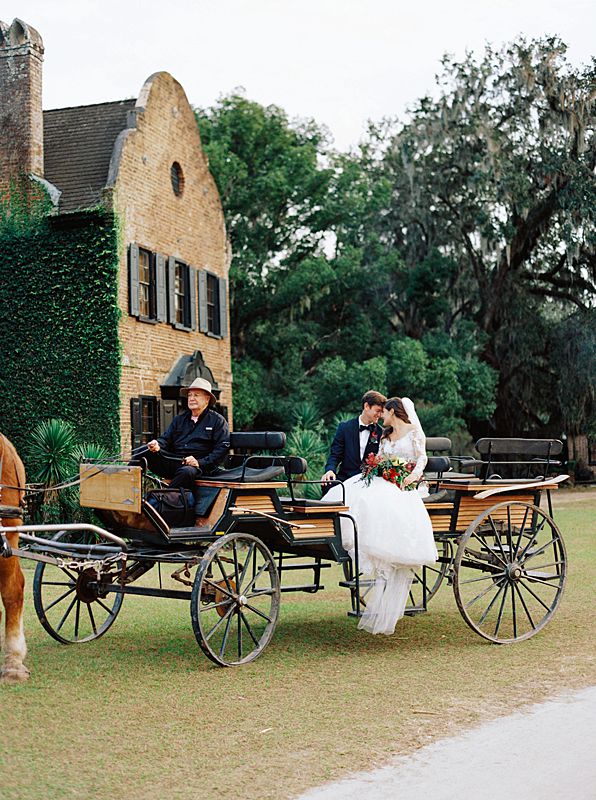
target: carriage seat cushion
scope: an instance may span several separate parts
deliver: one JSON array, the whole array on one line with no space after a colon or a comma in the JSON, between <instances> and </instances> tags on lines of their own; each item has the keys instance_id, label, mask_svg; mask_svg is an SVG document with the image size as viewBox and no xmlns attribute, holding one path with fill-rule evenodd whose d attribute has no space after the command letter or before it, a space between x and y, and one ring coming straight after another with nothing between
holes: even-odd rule
<instances>
[{"instance_id":1,"label":"carriage seat cushion","mask_svg":"<svg viewBox=\"0 0 596 800\"><path fill-rule=\"evenodd\" d=\"M270 466L262 469L258 469L247 467L243 470L242 465L231 469L217 471L209 475L201 475L200 480L228 481L233 482L246 482L250 483L259 482L265 482L273 480L285 472L283 466Z\"/></svg>"}]
</instances>

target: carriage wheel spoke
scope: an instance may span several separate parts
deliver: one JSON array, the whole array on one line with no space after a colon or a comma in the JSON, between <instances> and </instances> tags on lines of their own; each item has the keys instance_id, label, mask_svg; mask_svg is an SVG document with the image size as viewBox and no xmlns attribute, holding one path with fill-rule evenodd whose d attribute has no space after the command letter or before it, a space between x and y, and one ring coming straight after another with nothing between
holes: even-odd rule
<instances>
[{"instance_id":1,"label":"carriage wheel spoke","mask_svg":"<svg viewBox=\"0 0 596 800\"><path fill-rule=\"evenodd\" d=\"M492 580L496 577L504 577L505 573L501 572L496 574L493 573L476 578L468 579L459 582L461 585L468 584L474 582L476 582L488 580Z\"/></svg>"},{"instance_id":2,"label":"carriage wheel spoke","mask_svg":"<svg viewBox=\"0 0 596 800\"><path fill-rule=\"evenodd\" d=\"M113 614L113 607L112 609L107 606L106 606L98 597L96 601L111 617Z\"/></svg>"},{"instance_id":3,"label":"carriage wheel spoke","mask_svg":"<svg viewBox=\"0 0 596 800\"><path fill-rule=\"evenodd\" d=\"M74 635L75 639L78 638L79 631L80 615L80 606L81 604L79 600L77 600L76 610L75 615L75 622Z\"/></svg>"},{"instance_id":4,"label":"carriage wheel spoke","mask_svg":"<svg viewBox=\"0 0 596 800\"><path fill-rule=\"evenodd\" d=\"M495 550L490 547L482 536L475 531L474 536L488 552L491 555L498 559L505 568L507 562L503 560ZM504 555L503 549L499 540L499 546Z\"/></svg>"},{"instance_id":5,"label":"carriage wheel spoke","mask_svg":"<svg viewBox=\"0 0 596 800\"><path fill-rule=\"evenodd\" d=\"M478 625L482 625L489 613L492 607L503 590L504 588L504 584L500 584L497 592L485 610L483 614L478 623Z\"/></svg>"},{"instance_id":6,"label":"carriage wheel spoke","mask_svg":"<svg viewBox=\"0 0 596 800\"><path fill-rule=\"evenodd\" d=\"M93 631L94 634L97 635L97 630L92 610L91 605L92 604L87 604L87 608L91 623Z\"/></svg>"},{"instance_id":7,"label":"carriage wheel spoke","mask_svg":"<svg viewBox=\"0 0 596 800\"><path fill-rule=\"evenodd\" d=\"M535 628L536 626L534 622L528 609L522 594L521 593L518 586L514 582L513 586L515 591L517 591L518 595L532 628Z\"/></svg>"},{"instance_id":8,"label":"carriage wheel spoke","mask_svg":"<svg viewBox=\"0 0 596 800\"><path fill-rule=\"evenodd\" d=\"M238 561L237 548L236 541L233 541L232 544L233 554L234 574L235 580L236 590L239 594L239 583L240 585L239 576L239 568Z\"/></svg>"},{"instance_id":9,"label":"carriage wheel spoke","mask_svg":"<svg viewBox=\"0 0 596 800\"><path fill-rule=\"evenodd\" d=\"M239 615L237 615L237 649L238 659L241 660L242 658L242 629L241 620Z\"/></svg>"},{"instance_id":10,"label":"carriage wheel spoke","mask_svg":"<svg viewBox=\"0 0 596 800\"><path fill-rule=\"evenodd\" d=\"M247 555L243 565L242 570L240 576L240 581L238 587L238 591L240 594L240 588L245 578L250 562L251 557L255 548L255 544L251 542L249 546Z\"/></svg>"},{"instance_id":11,"label":"carriage wheel spoke","mask_svg":"<svg viewBox=\"0 0 596 800\"><path fill-rule=\"evenodd\" d=\"M528 515L530 508L526 507L523 520L521 525L519 534L513 555L513 560L515 560L518 556L519 549L524 532L525 527Z\"/></svg>"},{"instance_id":12,"label":"carriage wheel spoke","mask_svg":"<svg viewBox=\"0 0 596 800\"><path fill-rule=\"evenodd\" d=\"M221 583L214 582L214 581L204 576L204 583L208 584L232 599L235 599L235 596L231 589L229 591L221 585Z\"/></svg>"},{"instance_id":13,"label":"carriage wheel spoke","mask_svg":"<svg viewBox=\"0 0 596 800\"><path fill-rule=\"evenodd\" d=\"M59 632L64 624L72 609L77 601L76 594L71 602L60 622L56 628L56 631Z\"/></svg>"},{"instance_id":14,"label":"carriage wheel spoke","mask_svg":"<svg viewBox=\"0 0 596 800\"><path fill-rule=\"evenodd\" d=\"M550 612L550 607L548 607L536 593L520 579L519 583L521 583L528 592L545 608L547 612Z\"/></svg>"},{"instance_id":15,"label":"carriage wheel spoke","mask_svg":"<svg viewBox=\"0 0 596 800\"><path fill-rule=\"evenodd\" d=\"M233 597L233 589L228 577L227 573L223 567L221 561L220 557L217 553L215 556L215 560L218 565L227 587L227 588Z\"/></svg>"},{"instance_id":16,"label":"carriage wheel spoke","mask_svg":"<svg viewBox=\"0 0 596 800\"><path fill-rule=\"evenodd\" d=\"M204 613L225 605L228 605L231 601L228 597L222 601L204 606L201 606L200 613Z\"/></svg>"},{"instance_id":17,"label":"carriage wheel spoke","mask_svg":"<svg viewBox=\"0 0 596 800\"><path fill-rule=\"evenodd\" d=\"M257 589L252 593L243 595L248 599L258 597L271 595L275 594L275 589L271 588L264 588L262 589Z\"/></svg>"},{"instance_id":18,"label":"carriage wheel spoke","mask_svg":"<svg viewBox=\"0 0 596 800\"><path fill-rule=\"evenodd\" d=\"M539 576L535 576L526 572L523 576L529 581L553 588L557 589L560 588L549 581L556 580L560 580L561 576L557 574L555 574L550 577Z\"/></svg>"},{"instance_id":19,"label":"carriage wheel spoke","mask_svg":"<svg viewBox=\"0 0 596 800\"><path fill-rule=\"evenodd\" d=\"M228 616L225 629L224 634L219 652L220 658L223 658L223 653L224 653L227 642L229 631L231 624L232 618L231 609Z\"/></svg>"},{"instance_id":20,"label":"carriage wheel spoke","mask_svg":"<svg viewBox=\"0 0 596 800\"><path fill-rule=\"evenodd\" d=\"M47 606L44 610L46 613L53 607L73 592L74 592L76 587L73 586L66 592Z\"/></svg>"},{"instance_id":21,"label":"carriage wheel spoke","mask_svg":"<svg viewBox=\"0 0 596 800\"><path fill-rule=\"evenodd\" d=\"M517 638L517 627L516 606L514 584L512 584L511 589L512 618L513 626L513 634L514 638Z\"/></svg>"},{"instance_id":22,"label":"carriage wheel spoke","mask_svg":"<svg viewBox=\"0 0 596 800\"><path fill-rule=\"evenodd\" d=\"M251 579L250 583L247 586L244 591L245 596L250 592L251 592L256 582L263 572L267 569L269 565L265 561Z\"/></svg>"},{"instance_id":23,"label":"carriage wheel spoke","mask_svg":"<svg viewBox=\"0 0 596 800\"><path fill-rule=\"evenodd\" d=\"M495 539L504 559L500 559L505 567L508 562L507 557L501 543L500 534L497 530L493 518L489 515L487 519L494 533Z\"/></svg>"},{"instance_id":24,"label":"carriage wheel spoke","mask_svg":"<svg viewBox=\"0 0 596 800\"><path fill-rule=\"evenodd\" d=\"M67 581L69 582L61 581L44 581L43 584L45 586L73 586L77 582L73 581Z\"/></svg>"},{"instance_id":25,"label":"carriage wheel spoke","mask_svg":"<svg viewBox=\"0 0 596 800\"><path fill-rule=\"evenodd\" d=\"M245 608L250 609L251 611L269 622L272 622L271 617L268 616L255 607L248 603L246 603Z\"/></svg>"},{"instance_id":26,"label":"carriage wheel spoke","mask_svg":"<svg viewBox=\"0 0 596 800\"><path fill-rule=\"evenodd\" d=\"M552 567L559 566L563 565L565 562L561 560L560 560L549 563L541 565L533 566L532 569L535 570L541 570ZM559 574L561 573L556 573Z\"/></svg>"},{"instance_id":27,"label":"carriage wheel spoke","mask_svg":"<svg viewBox=\"0 0 596 800\"><path fill-rule=\"evenodd\" d=\"M540 524L536 527L530 540L519 555L518 560L521 560L529 549L537 540L545 525L547 521L545 516ZM556 539L551 540L556 542Z\"/></svg>"},{"instance_id":28,"label":"carriage wheel spoke","mask_svg":"<svg viewBox=\"0 0 596 800\"><path fill-rule=\"evenodd\" d=\"M218 629L230 616L235 606L231 606L225 614L226 615L222 616L212 628L208 634L204 636L205 641L208 641L211 637Z\"/></svg>"},{"instance_id":29,"label":"carriage wheel spoke","mask_svg":"<svg viewBox=\"0 0 596 800\"><path fill-rule=\"evenodd\" d=\"M499 584L493 582L493 584L489 586L467 603L464 607L466 610L478 600L485 596L490 590L499 586Z\"/></svg>"},{"instance_id":30,"label":"carriage wheel spoke","mask_svg":"<svg viewBox=\"0 0 596 800\"><path fill-rule=\"evenodd\" d=\"M254 643L258 648L259 645L259 641L255 637L249 624L243 612L241 611L240 610L240 615L243 622L246 628Z\"/></svg>"},{"instance_id":31,"label":"carriage wheel spoke","mask_svg":"<svg viewBox=\"0 0 596 800\"><path fill-rule=\"evenodd\" d=\"M549 547L549 546L558 542L558 538L554 537L548 542L543 545L537 550L526 556L523 563L531 560L540 554ZM521 556L520 559L521 562Z\"/></svg>"},{"instance_id":32,"label":"carriage wheel spoke","mask_svg":"<svg viewBox=\"0 0 596 800\"><path fill-rule=\"evenodd\" d=\"M501 624L503 613L504 608L510 584L506 583L504 589L503 597L501 602L497 620L495 628L494 634L495 638L498 634L499 629Z\"/></svg>"},{"instance_id":33,"label":"carriage wheel spoke","mask_svg":"<svg viewBox=\"0 0 596 800\"><path fill-rule=\"evenodd\" d=\"M507 525L506 534L509 553L509 560L513 562L513 540L511 526L511 507L509 504L506 509L507 513Z\"/></svg>"}]
</instances>

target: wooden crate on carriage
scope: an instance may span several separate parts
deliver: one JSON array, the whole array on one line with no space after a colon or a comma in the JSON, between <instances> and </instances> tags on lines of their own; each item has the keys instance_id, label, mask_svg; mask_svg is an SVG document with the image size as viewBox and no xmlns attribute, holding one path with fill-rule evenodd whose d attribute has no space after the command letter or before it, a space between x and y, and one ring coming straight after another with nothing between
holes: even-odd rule
<instances>
[{"instance_id":1,"label":"wooden crate on carriage","mask_svg":"<svg viewBox=\"0 0 596 800\"><path fill-rule=\"evenodd\" d=\"M141 513L142 490L141 485L142 469L138 466L134 466L107 464L80 464L80 505L84 507L117 511L126 511L136 513Z\"/></svg>"}]
</instances>

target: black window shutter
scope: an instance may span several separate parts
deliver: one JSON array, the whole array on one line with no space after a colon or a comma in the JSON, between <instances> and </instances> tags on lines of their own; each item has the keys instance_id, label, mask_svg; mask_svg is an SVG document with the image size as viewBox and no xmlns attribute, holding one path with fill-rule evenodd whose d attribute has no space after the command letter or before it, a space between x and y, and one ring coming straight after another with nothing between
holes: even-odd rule
<instances>
[{"instance_id":1,"label":"black window shutter","mask_svg":"<svg viewBox=\"0 0 596 800\"><path fill-rule=\"evenodd\" d=\"M164 433L172 422L176 413L176 400L162 400L159 401L160 412L159 410L160 424L160 433Z\"/></svg>"},{"instance_id":2,"label":"black window shutter","mask_svg":"<svg viewBox=\"0 0 596 800\"><path fill-rule=\"evenodd\" d=\"M197 271L194 267L189 267L189 294L190 326L191 330L197 330Z\"/></svg>"},{"instance_id":3,"label":"black window shutter","mask_svg":"<svg viewBox=\"0 0 596 800\"><path fill-rule=\"evenodd\" d=\"M227 298L227 281L221 277L219 280L219 291L218 289L219 298L220 334L223 337L227 336L228 332Z\"/></svg>"},{"instance_id":4,"label":"black window shutter","mask_svg":"<svg viewBox=\"0 0 596 800\"><path fill-rule=\"evenodd\" d=\"M175 297L175 258L171 256L168 258L167 269L168 299L168 323L176 324Z\"/></svg>"},{"instance_id":5,"label":"black window shutter","mask_svg":"<svg viewBox=\"0 0 596 800\"><path fill-rule=\"evenodd\" d=\"M140 313L139 302L139 246L135 243L131 243L129 247L129 313L133 316L138 317Z\"/></svg>"},{"instance_id":6,"label":"black window shutter","mask_svg":"<svg viewBox=\"0 0 596 800\"><path fill-rule=\"evenodd\" d=\"M156 317L157 321L162 322L167 321L167 295L166 272L166 257L160 254L156 254L155 258L156 268Z\"/></svg>"},{"instance_id":7,"label":"black window shutter","mask_svg":"<svg viewBox=\"0 0 596 800\"><path fill-rule=\"evenodd\" d=\"M199 331L204 333L208 331L207 291L207 273L203 270L198 270L198 288L199 310Z\"/></svg>"},{"instance_id":8,"label":"black window shutter","mask_svg":"<svg viewBox=\"0 0 596 800\"><path fill-rule=\"evenodd\" d=\"M130 402L131 414L131 444L133 449L140 447L142 443L142 430L141 407L140 398L131 398Z\"/></svg>"}]
</instances>

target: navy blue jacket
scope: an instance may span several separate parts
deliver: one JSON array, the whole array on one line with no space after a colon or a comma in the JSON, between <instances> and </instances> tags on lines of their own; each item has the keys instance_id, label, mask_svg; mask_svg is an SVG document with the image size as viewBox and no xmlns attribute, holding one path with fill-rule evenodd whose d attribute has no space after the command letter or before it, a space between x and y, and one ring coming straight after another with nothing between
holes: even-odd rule
<instances>
[{"instance_id":1,"label":"navy blue jacket","mask_svg":"<svg viewBox=\"0 0 596 800\"><path fill-rule=\"evenodd\" d=\"M230 436L228 424L224 417L210 409L206 409L201 415L196 423L192 422L190 410L176 416L165 432L157 438L159 445L169 452L182 457L193 455L198 461L202 472L209 472L223 461L230 449Z\"/></svg>"},{"instance_id":2,"label":"navy blue jacket","mask_svg":"<svg viewBox=\"0 0 596 800\"><path fill-rule=\"evenodd\" d=\"M331 447L329 458L325 467L325 471L333 470L339 480L343 481L359 473L361 469L363 461L360 457L360 443L359 418L355 418L340 423L335 434ZM377 453L383 429L381 425L375 424L372 430L364 454L364 459L371 453Z\"/></svg>"}]
</instances>

